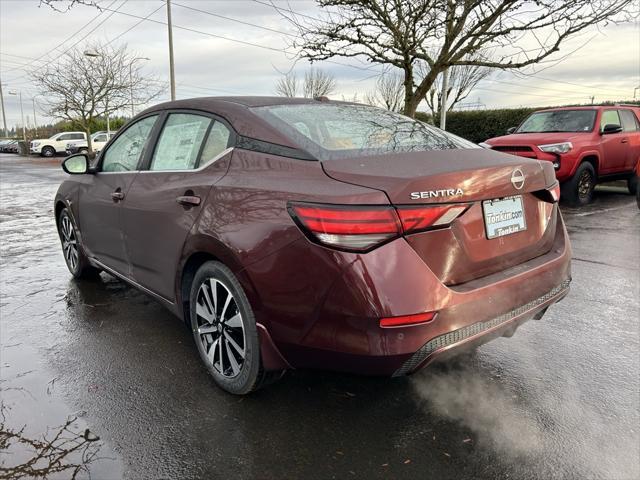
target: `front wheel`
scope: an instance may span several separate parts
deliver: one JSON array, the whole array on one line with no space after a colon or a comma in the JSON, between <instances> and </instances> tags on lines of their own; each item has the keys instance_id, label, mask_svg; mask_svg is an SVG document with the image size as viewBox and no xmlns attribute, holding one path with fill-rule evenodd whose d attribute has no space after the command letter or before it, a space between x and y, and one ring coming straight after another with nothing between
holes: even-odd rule
<instances>
[{"instance_id":1,"label":"front wheel","mask_svg":"<svg viewBox=\"0 0 640 480\"><path fill-rule=\"evenodd\" d=\"M638 185L639 179L638 174L634 173L627 181L629 190L632 195L636 195L638 190Z\"/></svg>"},{"instance_id":2,"label":"front wheel","mask_svg":"<svg viewBox=\"0 0 640 480\"><path fill-rule=\"evenodd\" d=\"M41 149L41 155L45 157L53 157L55 154L56 153L54 148L49 146L46 146Z\"/></svg>"},{"instance_id":3,"label":"front wheel","mask_svg":"<svg viewBox=\"0 0 640 480\"><path fill-rule=\"evenodd\" d=\"M589 204L593 198L593 194L596 182L596 177L594 167L589 163L584 161L578 168L572 178L561 186L562 190L561 197L565 199L571 206L583 206Z\"/></svg>"},{"instance_id":4,"label":"front wheel","mask_svg":"<svg viewBox=\"0 0 640 480\"><path fill-rule=\"evenodd\" d=\"M79 242L76 228L68 208L64 208L60 214L58 224L58 231L62 246L64 259L71 274L76 278L82 278L95 277L100 271L91 265L83 250Z\"/></svg>"},{"instance_id":5,"label":"front wheel","mask_svg":"<svg viewBox=\"0 0 640 480\"><path fill-rule=\"evenodd\" d=\"M262 367L258 333L252 308L242 287L229 268L219 262L210 261L203 264L196 273L191 286L190 301L190 321L195 342L202 360L218 386L230 393L240 395L247 394L257 389L278 372L265 372Z\"/></svg>"}]
</instances>

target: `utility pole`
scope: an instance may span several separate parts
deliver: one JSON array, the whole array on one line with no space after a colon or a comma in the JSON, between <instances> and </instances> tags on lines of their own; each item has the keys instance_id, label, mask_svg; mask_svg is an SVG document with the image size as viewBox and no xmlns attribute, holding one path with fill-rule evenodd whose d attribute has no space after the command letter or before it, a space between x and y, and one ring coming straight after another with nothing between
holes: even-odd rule
<instances>
[{"instance_id":1,"label":"utility pole","mask_svg":"<svg viewBox=\"0 0 640 480\"><path fill-rule=\"evenodd\" d=\"M36 113L35 98L37 95L33 97L32 96L33 112L33 117L35 134L35 138L39 137L38 136L37 126Z\"/></svg>"},{"instance_id":2,"label":"utility pole","mask_svg":"<svg viewBox=\"0 0 640 480\"><path fill-rule=\"evenodd\" d=\"M4 104L4 100L2 88L2 83L0 79L0 101L2 113L3 121L3 131L5 136L8 137L8 132L6 122L6 117Z\"/></svg>"},{"instance_id":3,"label":"utility pole","mask_svg":"<svg viewBox=\"0 0 640 480\"><path fill-rule=\"evenodd\" d=\"M176 98L175 77L174 66L173 41L172 30L171 9L171 5L170 0L166 0L167 10L168 35L169 51L170 75L171 100L174 101Z\"/></svg>"},{"instance_id":4,"label":"utility pole","mask_svg":"<svg viewBox=\"0 0 640 480\"><path fill-rule=\"evenodd\" d=\"M21 91L9 91L9 95L14 95L19 97L22 125L23 135L23 139L26 144L26 131L24 115L22 99Z\"/></svg>"}]
</instances>

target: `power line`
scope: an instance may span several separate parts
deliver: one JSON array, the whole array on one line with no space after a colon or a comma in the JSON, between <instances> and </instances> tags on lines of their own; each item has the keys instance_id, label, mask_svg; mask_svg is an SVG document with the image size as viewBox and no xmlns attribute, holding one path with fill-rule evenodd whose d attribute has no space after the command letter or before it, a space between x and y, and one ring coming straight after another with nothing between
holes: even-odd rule
<instances>
[{"instance_id":1,"label":"power line","mask_svg":"<svg viewBox=\"0 0 640 480\"><path fill-rule=\"evenodd\" d=\"M164 3L157 8L134 24L134 25L121 33L114 38L109 41L106 45L107 46L111 44L115 41L120 38L127 33L136 28L142 23L165 6Z\"/></svg>"},{"instance_id":2,"label":"power line","mask_svg":"<svg viewBox=\"0 0 640 480\"><path fill-rule=\"evenodd\" d=\"M298 36L290 33L268 27L263 26L240 20L215 13L208 11L203 10L193 7L172 2L172 6L173 5L183 8L212 16L248 26L258 28L263 30L288 36L298 38Z\"/></svg>"},{"instance_id":3,"label":"power line","mask_svg":"<svg viewBox=\"0 0 640 480\"><path fill-rule=\"evenodd\" d=\"M85 24L79 29L77 30L56 46L49 50L39 57L33 60L35 61L40 60L54 51L70 40L87 27L105 13L101 10L100 13L94 17ZM113 0L109 5L109 7L113 6L118 0ZM34 62L30 62L31 65ZM13 71L9 70L7 71Z\"/></svg>"}]
</instances>

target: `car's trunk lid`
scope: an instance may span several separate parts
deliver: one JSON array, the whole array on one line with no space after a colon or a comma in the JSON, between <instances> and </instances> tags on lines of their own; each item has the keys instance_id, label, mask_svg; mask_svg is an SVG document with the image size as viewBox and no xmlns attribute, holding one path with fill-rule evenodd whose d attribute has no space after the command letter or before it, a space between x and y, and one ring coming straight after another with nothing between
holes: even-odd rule
<instances>
[{"instance_id":1,"label":"car's trunk lid","mask_svg":"<svg viewBox=\"0 0 640 480\"><path fill-rule=\"evenodd\" d=\"M464 203L469 205L468 210L447 227L409 235L405 238L437 276L446 284L458 284L511 267L547 252L551 248L556 218L554 204L540 198L539 194L555 183L555 175L551 163L535 161L482 149L469 149L403 153L403 154L325 161L323 167L327 175L337 180L384 191L392 204L400 208L404 205L428 205L446 203ZM521 196L527 230L491 239L487 238L482 201Z\"/></svg>"}]
</instances>

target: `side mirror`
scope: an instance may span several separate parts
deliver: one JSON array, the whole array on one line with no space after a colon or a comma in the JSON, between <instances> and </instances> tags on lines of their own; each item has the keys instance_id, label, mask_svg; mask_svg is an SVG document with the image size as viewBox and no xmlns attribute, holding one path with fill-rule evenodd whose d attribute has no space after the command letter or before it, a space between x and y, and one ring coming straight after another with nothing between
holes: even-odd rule
<instances>
[{"instance_id":1,"label":"side mirror","mask_svg":"<svg viewBox=\"0 0 640 480\"><path fill-rule=\"evenodd\" d=\"M513 134L517 129L517 127L511 127L506 130L506 134Z\"/></svg>"},{"instance_id":2,"label":"side mirror","mask_svg":"<svg viewBox=\"0 0 640 480\"><path fill-rule=\"evenodd\" d=\"M621 126L617 124L606 124L603 129L602 128L601 134L605 135L606 134L612 134L622 132L622 129L623 130Z\"/></svg>"},{"instance_id":3,"label":"side mirror","mask_svg":"<svg viewBox=\"0 0 640 480\"><path fill-rule=\"evenodd\" d=\"M89 162L87 154L76 154L68 157L62 162L62 169L67 173L72 175L79 174L84 174L89 173Z\"/></svg>"}]
</instances>

